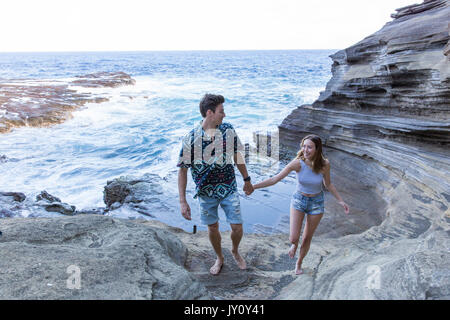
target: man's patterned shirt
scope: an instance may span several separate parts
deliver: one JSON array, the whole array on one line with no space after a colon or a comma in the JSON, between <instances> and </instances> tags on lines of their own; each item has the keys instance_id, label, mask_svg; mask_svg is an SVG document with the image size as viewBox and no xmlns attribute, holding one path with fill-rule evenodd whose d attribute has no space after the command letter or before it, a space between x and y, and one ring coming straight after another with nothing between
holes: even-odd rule
<instances>
[{"instance_id":1,"label":"man's patterned shirt","mask_svg":"<svg viewBox=\"0 0 450 320\"><path fill-rule=\"evenodd\" d=\"M216 128L214 139L208 136L202 127L202 120L200 123L186 135L183 139L177 167L190 168L193 180L196 186L196 193L193 198L200 196L215 197L213 198L223 199L231 193L237 191L237 186L235 176L233 161L234 154L238 152L242 152L243 147L232 125L228 123L223 123Z\"/></svg>"}]
</instances>

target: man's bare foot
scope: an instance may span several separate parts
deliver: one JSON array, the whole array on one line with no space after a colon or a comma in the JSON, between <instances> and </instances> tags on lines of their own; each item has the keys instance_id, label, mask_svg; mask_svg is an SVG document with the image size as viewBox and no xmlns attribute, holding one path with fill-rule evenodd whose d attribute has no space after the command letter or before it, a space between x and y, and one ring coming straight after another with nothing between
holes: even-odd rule
<instances>
[{"instance_id":1,"label":"man's bare foot","mask_svg":"<svg viewBox=\"0 0 450 320\"><path fill-rule=\"evenodd\" d=\"M246 268L246 263L244 259L242 258L238 252L232 252L232 254L238 266L241 270L245 270Z\"/></svg>"},{"instance_id":2,"label":"man's bare foot","mask_svg":"<svg viewBox=\"0 0 450 320\"><path fill-rule=\"evenodd\" d=\"M298 245L298 243L293 243L290 248L288 252L290 258L293 259L295 255Z\"/></svg>"},{"instance_id":3,"label":"man's bare foot","mask_svg":"<svg viewBox=\"0 0 450 320\"><path fill-rule=\"evenodd\" d=\"M213 275L218 275L220 272L222 268L223 264L223 260L221 260L218 258L217 258L215 263L210 269L210 273Z\"/></svg>"}]
</instances>

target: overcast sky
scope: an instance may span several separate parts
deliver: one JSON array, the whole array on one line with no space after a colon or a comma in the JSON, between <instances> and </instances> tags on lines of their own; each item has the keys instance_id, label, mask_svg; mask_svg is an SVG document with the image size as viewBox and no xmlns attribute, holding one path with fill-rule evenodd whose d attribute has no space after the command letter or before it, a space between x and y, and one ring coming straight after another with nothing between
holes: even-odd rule
<instances>
[{"instance_id":1,"label":"overcast sky","mask_svg":"<svg viewBox=\"0 0 450 320\"><path fill-rule=\"evenodd\" d=\"M260 50L283 49L343 49L352 45L378 30L386 23L393 19L389 16L398 8L421 2L412 0L229 0L128 0L124 1L106 0L2 0L0 7L2 14L0 20L0 52L15 51L114 51L163 50Z\"/></svg>"}]
</instances>

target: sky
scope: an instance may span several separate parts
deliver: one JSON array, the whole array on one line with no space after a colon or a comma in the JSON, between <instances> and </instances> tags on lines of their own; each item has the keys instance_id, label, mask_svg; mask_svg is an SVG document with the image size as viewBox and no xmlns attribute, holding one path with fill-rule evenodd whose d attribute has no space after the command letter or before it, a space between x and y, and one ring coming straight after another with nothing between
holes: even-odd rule
<instances>
[{"instance_id":1,"label":"sky","mask_svg":"<svg viewBox=\"0 0 450 320\"><path fill-rule=\"evenodd\" d=\"M171 50L272 50L295 49L343 49L349 47L382 28L384 24L392 20L390 16L398 8L422 2L422 0L285 0L129 0L122 1L109 0L2 0L0 6L0 52L37 51L148 51Z\"/></svg>"}]
</instances>

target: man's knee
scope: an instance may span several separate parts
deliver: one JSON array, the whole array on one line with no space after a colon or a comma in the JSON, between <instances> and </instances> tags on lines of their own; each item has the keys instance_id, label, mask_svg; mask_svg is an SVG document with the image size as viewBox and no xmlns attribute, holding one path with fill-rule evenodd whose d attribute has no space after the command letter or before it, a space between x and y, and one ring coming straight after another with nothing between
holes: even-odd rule
<instances>
[{"instance_id":1,"label":"man's knee","mask_svg":"<svg viewBox=\"0 0 450 320\"><path fill-rule=\"evenodd\" d=\"M241 233L243 232L243 228L242 224L230 224L232 231L233 232Z\"/></svg>"},{"instance_id":2,"label":"man's knee","mask_svg":"<svg viewBox=\"0 0 450 320\"><path fill-rule=\"evenodd\" d=\"M219 224L217 221L216 223L209 225L208 226L208 231L211 232L218 232L219 228Z\"/></svg>"}]
</instances>

